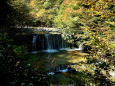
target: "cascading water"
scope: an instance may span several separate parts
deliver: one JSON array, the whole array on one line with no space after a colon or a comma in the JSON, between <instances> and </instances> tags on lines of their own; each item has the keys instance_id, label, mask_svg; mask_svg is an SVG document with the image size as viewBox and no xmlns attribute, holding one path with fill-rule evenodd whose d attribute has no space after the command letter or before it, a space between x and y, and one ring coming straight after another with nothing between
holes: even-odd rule
<instances>
[{"instance_id":1,"label":"cascading water","mask_svg":"<svg viewBox=\"0 0 115 86\"><path fill-rule=\"evenodd\" d=\"M56 52L58 52L60 50L65 50L69 51L78 50L82 50L82 44L79 45L79 48L75 48L71 49L68 43L62 38L61 34L42 34L38 35L33 35L32 47L32 51L34 51L34 52L38 50L45 52L51 53Z\"/></svg>"},{"instance_id":2,"label":"cascading water","mask_svg":"<svg viewBox=\"0 0 115 86\"><path fill-rule=\"evenodd\" d=\"M57 48L58 49L57 47L56 49L56 41L57 41L56 37L51 35L52 34L45 34L44 37L45 35L46 43L47 47L45 51L44 49L43 52L53 53L54 52L58 52ZM59 45L58 43L57 45Z\"/></svg>"},{"instance_id":3,"label":"cascading water","mask_svg":"<svg viewBox=\"0 0 115 86\"><path fill-rule=\"evenodd\" d=\"M35 35L33 36L32 45L32 50L36 50L36 43L37 35Z\"/></svg>"},{"instance_id":4,"label":"cascading water","mask_svg":"<svg viewBox=\"0 0 115 86\"><path fill-rule=\"evenodd\" d=\"M37 53L37 51L35 50L37 50L36 46L36 42L38 35L33 35L32 46L32 53Z\"/></svg>"}]
</instances>

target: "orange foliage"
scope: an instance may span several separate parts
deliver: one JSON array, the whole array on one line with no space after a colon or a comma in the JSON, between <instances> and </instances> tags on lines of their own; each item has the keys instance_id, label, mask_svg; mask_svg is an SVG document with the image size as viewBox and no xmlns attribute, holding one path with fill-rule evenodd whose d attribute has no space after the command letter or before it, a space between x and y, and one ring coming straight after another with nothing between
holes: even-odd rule
<instances>
[{"instance_id":1,"label":"orange foliage","mask_svg":"<svg viewBox=\"0 0 115 86\"><path fill-rule=\"evenodd\" d=\"M66 21L68 16L69 16L72 10L72 8L66 8L64 11L63 20Z\"/></svg>"},{"instance_id":2,"label":"orange foliage","mask_svg":"<svg viewBox=\"0 0 115 86\"><path fill-rule=\"evenodd\" d=\"M72 8L66 8L64 12L64 13L68 14L66 13L81 13L83 11L83 7L81 7L81 8L77 10L73 10Z\"/></svg>"},{"instance_id":3,"label":"orange foliage","mask_svg":"<svg viewBox=\"0 0 115 86\"><path fill-rule=\"evenodd\" d=\"M72 4L77 4L79 2L76 0L72 2L74 3Z\"/></svg>"},{"instance_id":4,"label":"orange foliage","mask_svg":"<svg viewBox=\"0 0 115 86\"><path fill-rule=\"evenodd\" d=\"M72 10L72 8L66 8L64 12L68 13L69 11L69 14Z\"/></svg>"},{"instance_id":5,"label":"orange foliage","mask_svg":"<svg viewBox=\"0 0 115 86\"><path fill-rule=\"evenodd\" d=\"M30 1L30 5L33 7L36 6L35 2L32 0Z\"/></svg>"},{"instance_id":6,"label":"orange foliage","mask_svg":"<svg viewBox=\"0 0 115 86\"><path fill-rule=\"evenodd\" d=\"M65 0L64 3L64 4L68 4L72 1L70 0Z\"/></svg>"},{"instance_id":7,"label":"orange foliage","mask_svg":"<svg viewBox=\"0 0 115 86\"><path fill-rule=\"evenodd\" d=\"M65 4L67 5L68 4L72 3L73 5L78 3L78 0L73 0L75 1L71 0L65 0L64 3Z\"/></svg>"},{"instance_id":8,"label":"orange foliage","mask_svg":"<svg viewBox=\"0 0 115 86\"><path fill-rule=\"evenodd\" d=\"M66 5L70 5L68 8L65 8L65 10L64 10L64 14L63 14L63 21L66 21L68 19L68 16L70 16L71 15L71 13L81 13L83 11L83 8L80 8L81 9L75 10L72 8L72 6L78 3L78 0L66 0L64 1L64 4L66 4ZM71 4L71 5L70 4Z\"/></svg>"}]
</instances>

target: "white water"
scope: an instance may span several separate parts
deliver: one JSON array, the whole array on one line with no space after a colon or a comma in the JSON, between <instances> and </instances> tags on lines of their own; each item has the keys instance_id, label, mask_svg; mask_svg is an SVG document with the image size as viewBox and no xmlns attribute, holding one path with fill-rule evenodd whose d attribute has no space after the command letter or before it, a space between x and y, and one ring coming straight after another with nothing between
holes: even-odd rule
<instances>
[{"instance_id":1,"label":"white water","mask_svg":"<svg viewBox=\"0 0 115 86\"><path fill-rule=\"evenodd\" d=\"M35 35L33 36L32 45L32 50L36 50L36 43L37 35Z\"/></svg>"},{"instance_id":2,"label":"white water","mask_svg":"<svg viewBox=\"0 0 115 86\"><path fill-rule=\"evenodd\" d=\"M79 48L61 48L60 50L73 51L77 50L78 51L82 51L83 49L83 44L81 44L80 43Z\"/></svg>"},{"instance_id":3,"label":"white water","mask_svg":"<svg viewBox=\"0 0 115 86\"><path fill-rule=\"evenodd\" d=\"M54 49L56 42L55 44L55 39L52 39L52 36L51 38L49 34L45 34L45 36L47 44L47 49L45 50L41 50L44 52L51 53L60 52L56 49Z\"/></svg>"},{"instance_id":4,"label":"white water","mask_svg":"<svg viewBox=\"0 0 115 86\"><path fill-rule=\"evenodd\" d=\"M54 42L49 39L49 34L45 34L45 36L47 44L47 51L48 51L53 48L52 45L51 41L52 42Z\"/></svg>"},{"instance_id":5,"label":"white water","mask_svg":"<svg viewBox=\"0 0 115 86\"><path fill-rule=\"evenodd\" d=\"M52 53L59 52L60 50L73 51L77 50L78 51L82 51L83 49L83 44L81 44L80 43L79 48L70 48L68 44L68 43L65 42L61 37L62 36L50 34L45 34L43 35L35 35L33 36L32 45L32 51L33 49L32 53L37 53L37 49L41 48L39 49L43 52ZM38 44L37 48L36 46ZM37 39L38 41L36 41ZM37 43L35 42L39 42Z\"/></svg>"},{"instance_id":6,"label":"white water","mask_svg":"<svg viewBox=\"0 0 115 86\"><path fill-rule=\"evenodd\" d=\"M59 70L59 72L68 72L68 69L61 69L63 70Z\"/></svg>"},{"instance_id":7,"label":"white water","mask_svg":"<svg viewBox=\"0 0 115 86\"><path fill-rule=\"evenodd\" d=\"M44 52L51 53L60 52L58 50L54 49L48 49L46 50L41 51Z\"/></svg>"}]
</instances>

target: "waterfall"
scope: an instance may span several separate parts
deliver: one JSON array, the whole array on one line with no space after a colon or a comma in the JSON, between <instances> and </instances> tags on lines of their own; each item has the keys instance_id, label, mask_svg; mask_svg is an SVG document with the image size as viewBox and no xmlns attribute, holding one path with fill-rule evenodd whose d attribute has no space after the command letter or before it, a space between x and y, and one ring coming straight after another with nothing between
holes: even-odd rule
<instances>
[{"instance_id":1,"label":"waterfall","mask_svg":"<svg viewBox=\"0 0 115 86\"><path fill-rule=\"evenodd\" d=\"M53 53L54 52L58 52L58 47L59 49L58 45L59 46L58 42L59 43L58 41L61 40L57 38L59 37L56 35L55 36L51 34L45 34L46 44L47 47L45 51L44 49L43 52Z\"/></svg>"},{"instance_id":2,"label":"waterfall","mask_svg":"<svg viewBox=\"0 0 115 86\"><path fill-rule=\"evenodd\" d=\"M53 49L53 42L54 42L51 38L49 34L45 34L46 41L47 45L47 49Z\"/></svg>"},{"instance_id":3,"label":"waterfall","mask_svg":"<svg viewBox=\"0 0 115 86\"><path fill-rule=\"evenodd\" d=\"M32 46L32 50L35 54L35 51L38 51L36 50L50 53L58 52L59 50L63 50L72 51L76 50L80 51L84 49L82 48L83 44L81 44L80 43L79 48L70 48L70 45L63 39L61 34L41 34L37 35L33 35Z\"/></svg>"},{"instance_id":4,"label":"waterfall","mask_svg":"<svg viewBox=\"0 0 115 86\"><path fill-rule=\"evenodd\" d=\"M33 36L32 45L32 50L36 50L36 41L38 36L36 35Z\"/></svg>"}]
</instances>

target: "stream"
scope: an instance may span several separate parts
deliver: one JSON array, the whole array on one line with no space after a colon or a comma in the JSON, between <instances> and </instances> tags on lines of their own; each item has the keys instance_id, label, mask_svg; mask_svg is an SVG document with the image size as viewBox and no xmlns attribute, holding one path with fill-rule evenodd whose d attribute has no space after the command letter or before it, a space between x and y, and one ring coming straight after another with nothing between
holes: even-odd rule
<instances>
[{"instance_id":1,"label":"stream","mask_svg":"<svg viewBox=\"0 0 115 86\"><path fill-rule=\"evenodd\" d=\"M73 44L68 43L63 37L62 34L56 32L55 35L54 33L55 31L48 29L48 32L52 32L53 33L48 33L44 32L41 34L41 29L42 31L44 30L47 31L47 28L44 29L40 28L40 30L34 29L35 32L32 32L32 34L28 36L27 36L28 39L27 44L25 38L26 38L26 36L24 37L23 42L22 41L22 40L19 40L19 45L21 42L23 43L22 44L25 43L25 47L27 45L29 46L27 46L29 50L27 55L27 59L25 63L29 69L26 71L28 71L28 75L23 76L18 80L21 82L20 86L85 86L87 83L87 86L92 86L91 83L96 84L99 84L94 82L96 81L94 80L99 80L93 76L99 76L101 80L96 82L102 83L100 82L105 82L108 80L103 79L103 75L99 73L101 72L100 71L96 71L96 67L95 64L87 64L87 60L84 56L88 55L88 53L84 53L84 49L88 50L91 47L87 48L86 49L82 43L76 46ZM97 75L93 73L97 72ZM22 81L22 77L25 79L23 80ZM39 31L40 31L40 33L38 33ZM108 81L107 83L109 83ZM97 86L99 85L95 85ZM97 66L97 63L96 64ZM17 83L18 85L18 82Z\"/></svg>"},{"instance_id":2,"label":"stream","mask_svg":"<svg viewBox=\"0 0 115 86\"><path fill-rule=\"evenodd\" d=\"M78 47L78 48L75 47L66 42L62 37L61 34L35 34L34 36L33 34L32 45L32 49L31 54L36 56L38 56L38 58L43 58L41 59L40 59L40 63L42 63L41 69L44 68L42 69L47 68L44 70L48 71L42 76L46 78L52 77L50 84L50 86L76 86L77 84L75 79L74 81L74 75L76 76L77 72L79 75L79 71L78 73L75 68L72 68L72 66L77 65L79 65L79 63L83 63L84 60L81 58L84 56L84 52L82 55L83 46L81 43ZM73 55L74 52L75 54L75 52L79 54L80 58L79 58L76 59L76 56L77 55ZM70 62L70 58L74 58L72 63L72 59L71 60ZM41 51L40 53L37 51ZM77 60L75 62L75 59ZM81 82L80 84L82 84Z\"/></svg>"}]
</instances>

